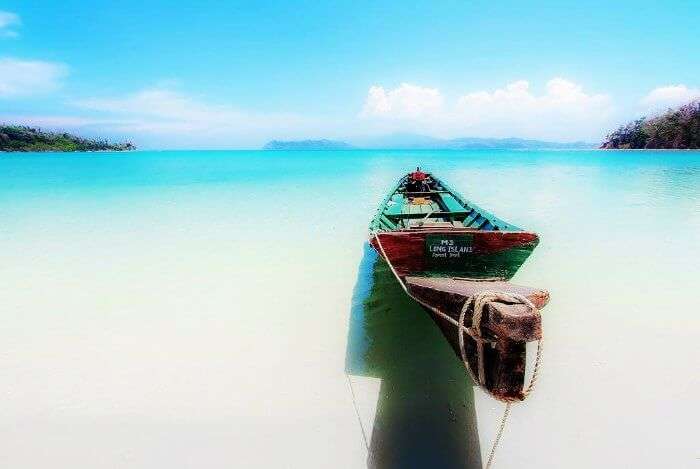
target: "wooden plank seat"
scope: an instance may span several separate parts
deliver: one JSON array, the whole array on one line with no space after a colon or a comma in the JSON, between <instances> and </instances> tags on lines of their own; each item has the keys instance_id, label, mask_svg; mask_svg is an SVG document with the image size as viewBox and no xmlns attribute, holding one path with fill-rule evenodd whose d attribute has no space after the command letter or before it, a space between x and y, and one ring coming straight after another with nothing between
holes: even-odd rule
<instances>
[{"instance_id":1,"label":"wooden plank seat","mask_svg":"<svg viewBox=\"0 0 700 469\"><path fill-rule=\"evenodd\" d=\"M401 193L405 195L407 197L416 197L433 195L438 194L449 194L449 191L443 190L432 190L427 192L417 191L402 191Z\"/></svg>"},{"instance_id":2,"label":"wooden plank seat","mask_svg":"<svg viewBox=\"0 0 700 469\"><path fill-rule=\"evenodd\" d=\"M391 214L385 213L386 216L391 219L396 219L398 220L403 219L424 218L429 212L423 212L421 213L413 213ZM441 211L434 211L429 217L434 218L446 217L446 218L463 216L466 214L461 213Z\"/></svg>"}]
</instances>

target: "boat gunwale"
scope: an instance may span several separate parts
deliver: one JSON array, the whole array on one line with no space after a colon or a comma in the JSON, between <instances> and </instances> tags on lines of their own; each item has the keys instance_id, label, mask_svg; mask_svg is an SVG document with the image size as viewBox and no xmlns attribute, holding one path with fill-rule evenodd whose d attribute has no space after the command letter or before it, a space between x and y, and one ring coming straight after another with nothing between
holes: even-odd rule
<instances>
[{"instance_id":1,"label":"boat gunwale","mask_svg":"<svg viewBox=\"0 0 700 469\"><path fill-rule=\"evenodd\" d=\"M482 230L474 228L448 227L428 227L426 228L404 228L393 230L374 231L371 235L377 234L388 235L392 234L415 233L443 232L454 233L492 233L496 234L500 233L505 234L530 234L537 235L537 233L532 231L520 230Z\"/></svg>"},{"instance_id":2,"label":"boat gunwale","mask_svg":"<svg viewBox=\"0 0 700 469\"><path fill-rule=\"evenodd\" d=\"M441 229L453 232L458 232L458 230L465 230L468 232L484 232L495 231L503 233L507 233L511 232L518 233L525 232L534 234L508 222L466 199L457 191L443 180L432 173L427 174L445 189L444 191L435 191L434 194L444 193L448 193L453 197L466 209L470 209L476 212L494 226L503 225L505 229L498 228L497 230L483 230L478 228L460 227L445 227ZM385 214L386 209L389 202L404 182L410 175L410 172L398 179L397 182L389 191L378 207L377 212L370 222L369 228L371 232L381 232L385 233L394 232L410 231L412 228L401 228L389 229L382 227L381 217L385 216L388 220L390 216ZM446 215L459 212L441 212L442 215ZM420 231L427 232L427 228Z\"/></svg>"}]
</instances>

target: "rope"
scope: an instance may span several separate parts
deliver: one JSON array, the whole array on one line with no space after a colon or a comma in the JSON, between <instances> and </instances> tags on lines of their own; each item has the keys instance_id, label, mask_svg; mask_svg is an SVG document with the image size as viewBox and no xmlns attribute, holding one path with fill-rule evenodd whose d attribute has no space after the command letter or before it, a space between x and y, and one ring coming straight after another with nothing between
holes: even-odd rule
<instances>
[{"instance_id":1,"label":"rope","mask_svg":"<svg viewBox=\"0 0 700 469\"><path fill-rule=\"evenodd\" d=\"M481 335L481 322L484 307L494 301L524 304L533 310L537 309L528 298L520 294L485 291L468 298L463 305L458 321L434 307L425 303L410 293L403 280L398 274L392 263L386 254L378 232L374 231L373 234L383 256L405 293L414 300L457 327L461 359L473 381L481 387L485 387L485 375L483 346L485 342L490 342ZM495 438L488 457L485 469L491 469L497 448L504 433L511 408L512 401L505 401L505 409ZM538 340L536 356L532 376L526 388L523 392L523 399L527 398L534 388L538 377L542 356L542 339ZM478 373L474 373L467 359L464 338L466 332L475 342L477 346L477 357ZM468 329L464 324L468 310L473 306L472 323Z\"/></svg>"},{"instance_id":2,"label":"rope","mask_svg":"<svg viewBox=\"0 0 700 469\"><path fill-rule=\"evenodd\" d=\"M478 369L478 375L475 380L480 386L485 386L485 376L483 347L484 343L488 341L481 336L481 321L483 314L483 310L486 305L494 301L524 304L532 310L536 311L534 304L526 297L521 294L484 291L466 300L462 308L459 320L459 340L461 356L462 360L474 377L467 360L463 335L465 331L474 339L477 345ZM523 393L525 398L533 390L538 376L542 354L542 339L539 339L538 344L533 373L527 387ZM466 314L468 310L473 304L472 326L467 329L464 325Z\"/></svg>"},{"instance_id":3,"label":"rope","mask_svg":"<svg viewBox=\"0 0 700 469\"><path fill-rule=\"evenodd\" d=\"M427 213L425 217L418 223L418 226L423 226L426 221L435 211L436 210L431 210L431 211Z\"/></svg>"},{"instance_id":4,"label":"rope","mask_svg":"<svg viewBox=\"0 0 700 469\"><path fill-rule=\"evenodd\" d=\"M492 467L495 456L495 454L502 436L503 436L508 418L510 413L511 407L512 402L506 402L504 412L500 422L499 429L493 443L486 464L485 469L489 469Z\"/></svg>"},{"instance_id":5,"label":"rope","mask_svg":"<svg viewBox=\"0 0 700 469\"><path fill-rule=\"evenodd\" d=\"M360 426L364 444L368 452L370 449L365 429L360 415L358 406L356 401L356 397L354 391L350 377L347 373L345 373L349 387L352 398L353 406Z\"/></svg>"}]
</instances>

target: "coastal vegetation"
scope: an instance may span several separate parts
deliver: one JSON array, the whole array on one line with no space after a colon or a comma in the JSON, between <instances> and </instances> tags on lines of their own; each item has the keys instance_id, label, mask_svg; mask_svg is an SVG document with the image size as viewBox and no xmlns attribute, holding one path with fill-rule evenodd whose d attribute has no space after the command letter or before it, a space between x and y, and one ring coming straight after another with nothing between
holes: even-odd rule
<instances>
[{"instance_id":1,"label":"coastal vegetation","mask_svg":"<svg viewBox=\"0 0 700 469\"><path fill-rule=\"evenodd\" d=\"M700 149L700 99L675 109L671 109L660 115L648 118L644 117L622 126L607 136L599 148L606 149Z\"/></svg>"},{"instance_id":2,"label":"coastal vegetation","mask_svg":"<svg viewBox=\"0 0 700 469\"><path fill-rule=\"evenodd\" d=\"M9 152L61 152L84 151L128 151L136 148L131 142L113 143L106 140L88 139L61 132L48 132L34 127L15 125L0 125L0 151Z\"/></svg>"}]
</instances>

